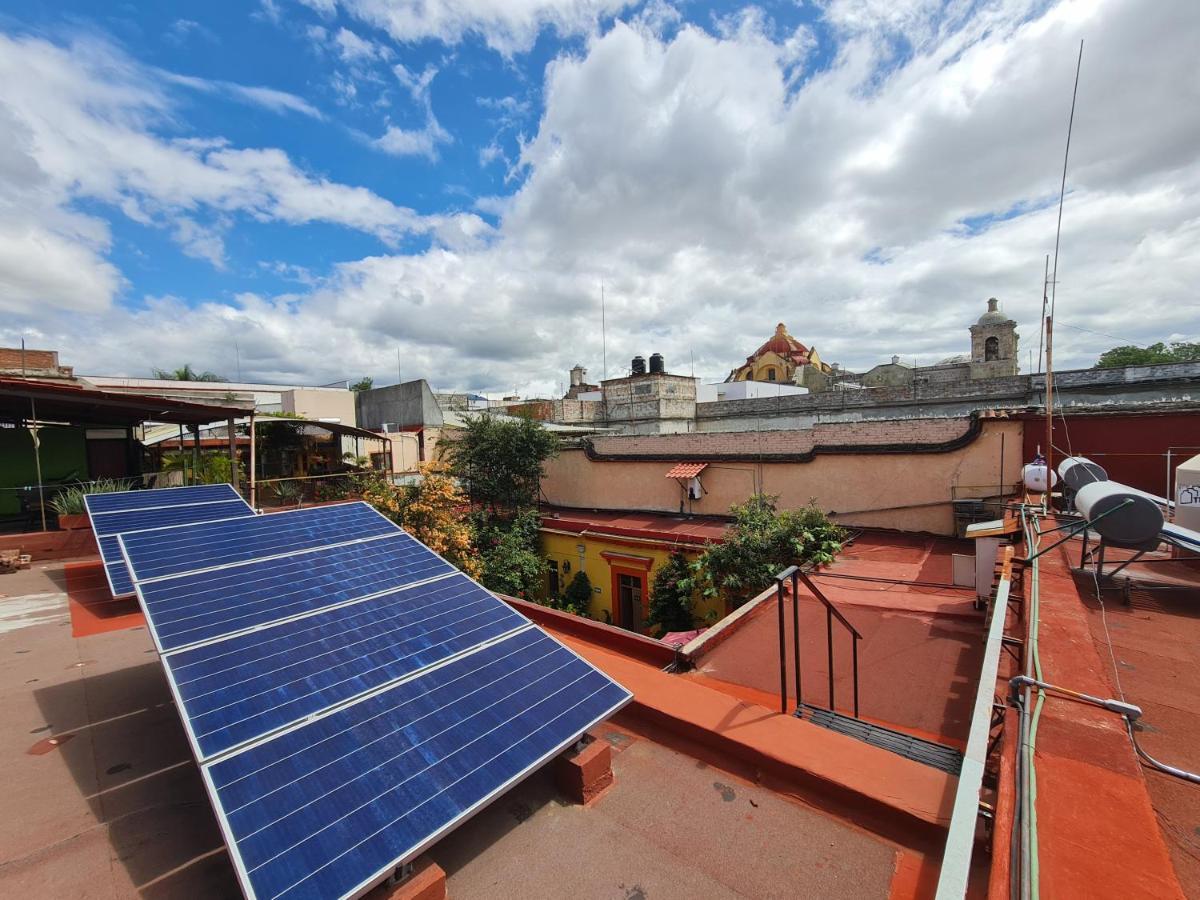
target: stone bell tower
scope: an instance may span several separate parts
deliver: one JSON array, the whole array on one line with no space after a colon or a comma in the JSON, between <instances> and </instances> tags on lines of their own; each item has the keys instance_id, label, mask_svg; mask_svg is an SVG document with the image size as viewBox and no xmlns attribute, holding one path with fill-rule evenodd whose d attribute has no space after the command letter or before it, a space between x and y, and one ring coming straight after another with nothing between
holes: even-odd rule
<instances>
[{"instance_id":1,"label":"stone bell tower","mask_svg":"<svg viewBox=\"0 0 1200 900\"><path fill-rule=\"evenodd\" d=\"M987 310L970 329L971 335L971 352L970 375L971 379L1016 376L1019 370L1018 353L1019 336L1016 332L1016 323L999 310L997 298L989 298Z\"/></svg>"}]
</instances>

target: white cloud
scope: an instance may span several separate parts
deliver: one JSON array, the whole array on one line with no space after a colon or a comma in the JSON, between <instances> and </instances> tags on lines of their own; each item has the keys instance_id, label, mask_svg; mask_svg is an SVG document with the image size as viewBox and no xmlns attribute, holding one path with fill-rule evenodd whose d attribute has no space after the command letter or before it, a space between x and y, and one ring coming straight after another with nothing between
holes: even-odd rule
<instances>
[{"instance_id":1,"label":"white cloud","mask_svg":"<svg viewBox=\"0 0 1200 900\"><path fill-rule=\"evenodd\" d=\"M354 32L341 27L335 34L333 39L341 59L345 62L353 64L369 61L391 59L392 51L386 46L363 38Z\"/></svg>"},{"instance_id":2,"label":"white cloud","mask_svg":"<svg viewBox=\"0 0 1200 900\"><path fill-rule=\"evenodd\" d=\"M396 64L393 69L397 79L422 109L425 117L425 124L420 129L408 129L390 124L383 135L370 143L377 148L395 156L423 156L431 160L436 159L438 145L451 142L453 138L439 123L433 111L430 89L432 82L438 71L436 67L429 66L419 76L401 64Z\"/></svg>"},{"instance_id":3,"label":"white cloud","mask_svg":"<svg viewBox=\"0 0 1200 900\"><path fill-rule=\"evenodd\" d=\"M219 270L224 270L226 266L224 241L219 229L206 227L185 216L180 216L175 221L172 237L178 243L185 254L194 258L206 260Z\"/></svg>"},{"instance_id":4,"label":"white cloud","mask_svg":"<svg viewBox=\"0 0 1200 900\"><path fill-rule=\"evenodd\" d=\"M594 30L601 17L616 13L633 5L632 0L340 0L340 6L345 13L363 22L386 32L395 40L404 43L433 39L449 44L457 44L470 34L479 35L491 48L507 56L529 50L541 30L551 28L563 35L587 34ZM332 14L339 0L301 0L307 5L328 15Z\"/></svg>"},{"instance_id":5,"label":"white cloud","mask_svg":"<svg viewBox=\"0 0 1200 900\"><path fill-rule=\"evenodd\" d=\"M321 112L302 98L288 92L262 86L248 86L226 81L205 79L160 70L159 75L166 82L183 86L205 93L220 94L276 113L297 112L315 119L323 119Z\"/></svg>"},{"instance_id":6,"label":"white cloud","mask_svg":"<svg viewBox=\"0 0 1200 900\"><path fill-rule=\"evenodd\" d=\"M6 289L0 301L8 310L41 310L48 306L97 309L110 303L123 282L114 267L102 257L109 244L108 228L98 217L74 212L74 201L89 200L111 205L140 223L165 227L187 253L222 267L225 253L220 229L198 225L197 212L291 223L328 222L370 233L391 244L412 233L431 233L444 226L444 216L427 219L364 188L340 184L297 167L282 150L234 148L220 137L160 137L156 130L174 130L175 99L168 89L182 81L190 88L236 93L261 106L306 109L303 101L283 92L174 76L139 66L110 45L82 38L66 49L37 38L0 37L0 129L9 139L0 143L0 229L8 238L0 265L0 282Z\"/></svg>"},{"instance_id":7,"label":"white cloud","mask_svg":"<svg viewBox=\"0 0 1200 900\"><path fill-rule=\"evenodd\" d=\"M85 371L124 372L135 366L131 345L156 348L158 366L189 360L215 370L232 367L230 336L237 335L244 372L316 383L366 372L386 382L399 347L406 377L426 376L440 386L548 393L576 360L600 374L599 283L607 285L609 374L617 374L634 353L663 352L676 372L694 351L698 375L722 376L782 321L827 359L865 368L895 353L927 363L967 349L967 327L993 294L1019 323L1024 347L1036 347L1043 258L1053 244L1059 171L1076 44L1087 37L1059 268L1058 321L1144 343L1172 336L1198 337L1200 264L1200 111L1194 79L1194 37L1200 30L1200 8L1189 2L1062 2L1048 9L1014 2L953 6L949 25L912 5L897 19L886 5L854 7L877 15L853 20L839 3L829 5L840 36L834 63L824 71L809 70L811 54L759 17L733 18L722 36L684 25L668 38L643 25L618 25L546 67L542 121L520 152L524 182L514 195L476 200L479 216L451 211L433 221L399 209L367 191L323 183L277 152L153 143L161 162L136 140L170 103L109 79L90 87L86 103L115 147L95 146L89 116L58 123L99 161L94 174L66 164L74 155L31 125L28 153L0 150L0 175L36 164L52 211L66 190L133 203L133 212L202 207L216 215L250 214L299 223L322 216L383 235L432 228L438 246L423 253L381 255L343 264L298 293L189 306L165 298L134 311L37 318L36 327ZM1062 365L1087 365L1114 340L1066 329L1055 343ZM106 241L102 230L86 239L97 279ZM101 224L86 220L60 226L57 235ZM49 94L78 104L69 82ZM912 50L896 56L897 34Z\"/></svg>"}]
</instances>

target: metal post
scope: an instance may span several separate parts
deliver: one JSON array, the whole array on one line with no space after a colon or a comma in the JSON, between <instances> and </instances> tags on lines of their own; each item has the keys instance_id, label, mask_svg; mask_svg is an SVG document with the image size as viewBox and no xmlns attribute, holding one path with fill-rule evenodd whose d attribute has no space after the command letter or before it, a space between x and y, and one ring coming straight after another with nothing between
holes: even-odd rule
<instances>
[{"instance_id":1,"label":"metal post","mask_svg":"<svg viewBox=\"0 0 1200 900\"><path fill-rule=\"evenodd\" d=\"M227 420L229 453L231 465L231 484L235 491L239 490L238 458L237 454L235 421L232 417Z\"/></svg>"},{"instance_id":2,"label":"metal post","mask_svg":"<svg viewBox=\"0 0 1200 900\"><path fill-rule=\"evenodd\" d=\"M797 709L802 702L802 694L799 631L798 573L793 571L792 576L791 594L793 609L793 649L794 681Z\"/></svg>"},{"instance_id":3,"label":"metal post","mask_svg":"<svg viewBox=\"0 0 1200 900\"><path fill-rule=\"evenodd\" d=\"M183 477L184 484L188 484L187 473L187 469L184 454L185 448L184 425L180 422L178 439L179 445L179 455L180 463L182 468L181 473Z\"/></svg>"},{"instance_id":4,"label":"metal post","mask_svg":"<svg viewBox=\"0 0 1200 900\"><path fill-rule=\"evenodd\" d=\"M829 705L830 712L835 711L834 702L835 691L834 690L834 664L832 630L832 621L833 617L831 608L827 607L827 633L828 667Z\"/></svg>"},{"instance_id":5,"label":"metal post","mask_svg":"<svg viewBox=\"0 0 1200 900\"><path fill-rule=\"evenodd\" d=\"M853 683L853 692L854 714L856 719L859 715L859 695L858 662L858 636L852 636L852 661Z\"/></svg>"},{"instance_id":6,"label":"metal post","mask_svg":"<svg viewBox=\"0 0 1200 900\"><path fill-rule=\"evenodd\" d=\"M780 679L780 692L781 714L786 714L787 708L786 663L785 631L783 601L784 589L782 580L777 580L777 589L778 631Z\"/></svg>"},{"instance_id":7,"label":"metal post","mask_svg":"<svg viewBox=\"0 0 1200 900\"><path fill-rule=\"evenodd\" d=\"M35 455L35 463L42 531L47 531L42 472L40 462L40 440L38 433L36 406L35 400L30 397L32 421L31 426L31 434ZM24 352L24 342L21 350Z\"/></svg>"},{"instance_id":8,"label":"metal post","mask_svg":"<svg viewBox=\"0 0 1200 900\"><path fill-rule=\"evenodd\" d=\"M256 507L256 425L254 412L251 411L249 417L249 432L250 442L249 465L249 503L251 507Z\"/></svg>"},{"instance_id":9,"label":"metal post","mask_svg":"<svg viewBox=\"0 0 1200 900\"><path fill-rule=\"evenodd\" d=\"M193 450L193 483L197 483L199 475L200 455L200 426L197 424L190 427L194 429Z\"/></svg>"}]
</instances>

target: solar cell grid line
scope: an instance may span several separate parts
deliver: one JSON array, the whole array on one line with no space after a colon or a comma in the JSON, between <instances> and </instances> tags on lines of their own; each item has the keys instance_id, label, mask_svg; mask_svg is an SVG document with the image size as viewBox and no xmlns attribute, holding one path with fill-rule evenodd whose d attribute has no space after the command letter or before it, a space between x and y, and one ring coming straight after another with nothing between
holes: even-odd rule
<instances>
[{"instance_id":1,"label":"solar cell grid line","mask_svg":"<svg viewBox=\"0 0 1200 900\"><path fill-rule=\"evenodd\" d=\"M246 895L255 898L350 897L369 888L578 739L580 735L628 703L633 695L533 624L522 630L390 685L362 699L300 723L201 767Z\"/></svg>"},{"instance_id":2,"label":"solar cell grid line","mask_svg":"<svg viewBox=\"0 0 1200 900\"><path fill-rule=\"evenodd\" d=\"M462 575L415 589L402 590L245 635L163 657L199 760L208 759L307 717L529 625L529 621ZM269 653L259 651L265 643Z\"/></svg>"},{"instance_id":3,"label":"solar cell grid line","mask_svg":"<svg viewBox=\"0 0 1200 900\"><path fill-rule=\"evenodd\" d=\"M215 640L289 618L301 616L408 585L431 581L456 573L455 568L402 531L361 542L305 551L290 557L274 557L220 569L186 573L136 585L155 645L164 653Z\"/></svg>"},{"instance_id":4,"label":"solar cell grid line","mask_svg":"<svg viewBox=\"0 0 1200 900\"><path fill-rule=\"evenodd\" d=\"M227 519L252 517L255 513L242 499L237 499L146 509L127 510L93 515L91 519L94 533L98 536L108 536L137 531L144 531L184 524L189 524Z\"/></svg>"},{"instance_id":5,"label":"solar cell grid line","mask_svg":"<svg viewBox=\"0 0 1200 900\"><path fill-rule=\"evenodd\" d=\"M120 547L118 535L138 531L154 531L160 528L199 522L251 517L255 511L238 497L234 500L208 501L202 503L137 510L118 511L90 516L110 589L115 598L134 594L132 577Z\"/></svg>"},{"instance_id":6,"label":"solar cell grid line","mask_svg":"<svg viewBox=\"0 0 1200 900\"><path fill-rule=\"evenodd\" d=\"M127 557L137 581L144 582L157 578L216 568L242 562L295 553L301 550L357 541L401 530L363 501L262 515L233 526L224 523L202 529L159 534L152 536L133 536L124 542Z\"/></svg>"},{"instance_id":7,"label":"solar cell grid line","mask_svg":"<svg viewBox=\"0 0 1200 900\"><path fill-rule=\"evenodd\" d=\"M239 494L228 484L215 484L172 487L85 495L85 505L91 514L132 509L148 509L194 502L201 502L237 499Z\"/></svg>"}]
</instances>

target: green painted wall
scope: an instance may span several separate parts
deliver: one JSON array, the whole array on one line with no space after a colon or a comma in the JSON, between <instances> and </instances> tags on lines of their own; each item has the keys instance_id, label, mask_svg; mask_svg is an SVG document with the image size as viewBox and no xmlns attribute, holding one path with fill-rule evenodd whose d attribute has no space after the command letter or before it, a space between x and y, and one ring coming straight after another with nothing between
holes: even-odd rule
<instances>
[{"instance_id":1,"label":"green painted wall","mask_svg":"<svg viewBox=\"0 0 1200 900\"><path fill-rule=\"evenodd\" d=\"M31 435L27 428L0 428L0 516L20 513L20 493L10 488L37 484L37 475ZM41 446L40 452L43 481L47 483L77 479L87 479L88 471L85 432L83 428L60 426L43 426L39 431Z\"/></svg>"}]
</instances>

